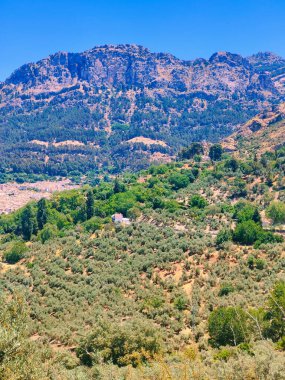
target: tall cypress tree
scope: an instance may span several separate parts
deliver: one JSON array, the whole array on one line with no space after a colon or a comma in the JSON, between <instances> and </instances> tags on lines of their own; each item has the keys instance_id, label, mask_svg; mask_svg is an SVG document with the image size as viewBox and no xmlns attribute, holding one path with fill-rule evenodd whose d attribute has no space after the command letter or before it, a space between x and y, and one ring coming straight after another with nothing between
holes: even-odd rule
<instances>
[{"instance_id":1,"label":"tall cypress tree","mask_svg":"<svg viewBox=\"0 0 285 380\"><path fill-rule=\"evenodd\" d=\"M124 184L118 181L120 180L116 177L115 181L114 182L114 186L113 190L115 194L122 192L124 192L126 189Z\"/></svg>"},{"instance_id":2,"label":"tall cypress tree","mask_svg":"<svg viewBox=\"0 0 285 380\"><path fill-rule=\"evenodd\" d=\"M48 220L48 215L47 200L44 198L42 198L38 203L37 214L37 218L38 228L41 230L47 222Z\"/></svg>"},{"instance_id":3,"label":"tall cypress tree","mask_svg":"<svg viewBox=\"0 0 285 380\"><path fill-rule=\"evenodd\" d=\"M94 195L92 190L90 190L87 192L86 207L86 211L87 219L89 219L93 217L94 213Z\"/></svg>"},{"instance_id":4,"label":"tall cypress tree","mask_svg":"<svg viewBox=\"0 0 285 380\"><path fill-rule=\"evenodd\" d=\"M36 233L37 229L37 222L35 214L33 209L31 205L28 205L23 211L21 215L21 221L22 233L25 240L30 240L32 235L32 234Z\"/></svg>"}]
</instances>

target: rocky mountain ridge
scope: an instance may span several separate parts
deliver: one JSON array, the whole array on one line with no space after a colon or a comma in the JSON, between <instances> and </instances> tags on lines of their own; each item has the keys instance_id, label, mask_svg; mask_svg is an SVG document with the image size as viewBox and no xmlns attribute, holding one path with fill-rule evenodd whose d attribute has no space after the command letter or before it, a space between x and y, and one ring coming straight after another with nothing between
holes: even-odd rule
<instances>
[{"instance_id":1,"label":"rocky mountain ridge","mask_svg":"<svg viewBox=\"0 0 285 380\"><path fill-rule=\"evenodd\" d=\"M285 84L282 72L284 60L270 53L261 53L247 58L227 52L214 53L208 60L200 58L192 61L181 60L167 53L153 53L139 45L103 45L81 53L59 52L37 62L24 65L17 70L4 82L0 83L0 153L3 158L0 170L5 171L32 171L38 173L51 173L62 175L70 171L109 168L116 172L127 169L142 169L150 160L167 160L183 147L194 141L216 141L230 134L258 113L283 100L285 95ZM150 139L164 144L143 144ZM75 141L76 145L68 147L67 141ZM129 141L137 141L130 145ZM40 145L32 142L39 141Z\"/></svg>"},{"instance_id":2,"label":"rocky mountain ridge","mask_svg":"<svg viewBox=\"0 0 285 380\"><path fill-rule=\"evenodd\" d=\"M285 59L273 53L269 52L261 52L251 56L247 59L257 72L262 73L269 75L274 83L276 88L283 96L285 92Z\"/></svg>"},{"instance_id":3,"label":"rocky mountain ridge","mask_svg":"<svg viewBox=\"0 0 285 380\"><path fill-rule=\"evenodd\" d=\"M40 108L45 106L51 101L57 104L67 100L75 105L80 94L88 98L82 102L91 108L90 98L96 97L96 91L115 91L117 96L122 92L133 90L137 93L142 93L153 98L182 96L191 97L193 101L191 108L207 108L207 103L224 99L232 101L238 100L244 102L256 102L261 106L269 98L277 99L283 90L282 86L274 76L273 80L268 72L260 70L260 62L264 59L268 61L268 55L263 56L259 55L246 59L237 54L222 52L213 54L209 59L197 59L193 61L183 61L170 54L160 53L152 53L144 47L135 45L105 45L80 53L59 52L35 63L25 64L13 73L5 82L0 85L1 103L1 108L7 111L10 107L21 107L25 110L29 109L31 103ZM127 94L127 98L131 99L131 94Z\"/></svg>"}]
</instances>

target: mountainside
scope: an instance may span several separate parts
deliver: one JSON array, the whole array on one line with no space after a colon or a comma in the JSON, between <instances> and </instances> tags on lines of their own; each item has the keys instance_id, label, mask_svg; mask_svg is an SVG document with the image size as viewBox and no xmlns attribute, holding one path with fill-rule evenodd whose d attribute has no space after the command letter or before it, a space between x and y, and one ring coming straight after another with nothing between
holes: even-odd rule
<instances>
[{"instance_id":1,"label":"mountainside","mask_svg":"<svg viewBox=\"0 0 285 380\"><path fill-rule=\"evenodd\" d=\"M276 89L283 95L285 92L285 59L272 53L268 52L262 52L248 57L248 60L257 72L269 75L275 84Z\"/></svg>"},{"instance_id":2,"label":"mountainside","mask_svg":"<svg viewBox=\"0 0 285 380\"><path fill-rule=\"evenodd\" d=\"M1 87L1 107L21 107L25 110L44 107L51 101L55 105L64 101L69 101L65 106L76 104L80 101L92 108L96 108L90 98L96 97L98 88L125 93L130 102L136 104L133 94L127 92L133 89L137 93L142 93L146 96L155 97L174 97L182 94L191 95L192 101L191 108L207 108L207 101L238 98L245 101L253 101L257 99L261 102L267 98L277 96L276 84L271 81L267 71L261 69L254 60L254 56L247 60L236 54L221 52L213 54L209 60L199 59L192 61L182 61L169 54L158 53L151 53L148 49L134 45L106 45L81 53L70 53L60 52L38 62L22 66L11 75ZM107 124L113 117L112 112L106 110ZM267 55L265 54L263 65L267 65ZM129 108L129 118L135 110ZM204 104L196 101L204 99ZM80 94L89 97L84 99ZM260 64L262 56L258 56ZM117 94L119 98L123 94Z\"/></svg>"},{"instance_id":3,"label":"mountainside","mask_svg":"<svg viewBox=\"0 0 285 380\"><path fill-rule=\"evenodd\" d=\"M14 72L0 87L0 153L5 158L1 164L2 171L41 173L64 175L72 171L105 170L116 172L126 169L140 169L150 161L167 161L178 149L194 140L215 140L230 133L234 127L245 122L259 110L263 110L270 104L278 103L283 99L284 85L282 74L277 75L275 68L282 71L284 60L269 53L260 54L247 59L235 54L224 52L215 53L207 60L182 61L169 54L151 52L146 48L135 45L105 45L80 53L68 53L60 52L38 62L24 65ZM152 139L151 144L144 144L145 139ZM128 141L139 137L134 144ZM63 142L60 146L54 146L59 142Z\"/></svg>"},{"instance_id":4,"label":"mountainside","mask_svg":"<svg viewBox=\"0 0 285 380\"><path fill-rule=\"evenodd\" d=\"M68 380L112 379L147 380L229 380L285 380L285 322L284 318L285 302L285 149L281 148L270 154L254 157L225 154L211 160L191 158L149 168L138 173L124 174L112 181L102 181L96 186L55 193L51 199L33 202L11 214L0 216L0 289L1 293L0 318L2 322L0 374L3 379Z\"/></svg>"},{"instance_id":5,"label":"mountainside","mask_svg":"<svg viewBox=\"0 0 285 380\"><path fill-rule=\"evenodd\" d=\"M231 135L223 140L222 144L226 151L236 151L241 156L249 155L253 156L255 154L259 156L266 152L270 152L274 153L277 150L285 146L285 103L281 103L280 105L271 107L267 110L260 113L241 126Z\"/></svg>"}]
</instances>

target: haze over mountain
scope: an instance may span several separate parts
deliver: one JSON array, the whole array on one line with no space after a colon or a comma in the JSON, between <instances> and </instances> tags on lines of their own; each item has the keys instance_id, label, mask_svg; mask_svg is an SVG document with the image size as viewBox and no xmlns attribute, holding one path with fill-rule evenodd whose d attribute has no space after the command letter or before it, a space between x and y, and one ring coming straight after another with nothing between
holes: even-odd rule
<instances>
[{"instance_id":1,"label":"haze over mountain","mask_svg":"<svg viewBox=\"0 0 285 380\"><path fill-rule=\"evenodd\" d=\"M197 59L193 61L183 61L170 54L153 53L140 45L105 45L80 53L59 52L36 63L25 64L17 70L4 82L0 84L0 123L1 151L3 155L2 170L11 169L18 172L30 170L35 173L64 174L73 170L85 170L112 167L115 172L125 169L144 167L149 160L168 160L177 150L195 140L208 140L213 141L230 134L233 129L272 104L277 104L284 99L285 87L285 60L271 53L260 53L247 58L227 52L214 53L209 59ZM14 164L15 155L22 159ZM55 147L55 142L63 142Z\"/></svg>"}]
</instances>

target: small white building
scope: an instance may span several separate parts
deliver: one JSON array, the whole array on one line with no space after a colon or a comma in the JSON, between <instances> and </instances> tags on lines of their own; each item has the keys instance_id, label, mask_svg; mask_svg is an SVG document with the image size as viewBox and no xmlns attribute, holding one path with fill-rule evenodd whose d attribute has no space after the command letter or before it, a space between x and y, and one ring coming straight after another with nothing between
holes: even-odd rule
<instances>
[{"instance_id":1,"label":"small white building","mask_svg":"<svg viewBox=\"0 0 285 380\"><path fill-rule=\"evenodd\" d=\"M116 214L112 215L112 221L117 224L121 224L126 225L132 224L131 223L129 218L126 218L122 215L124 214L118 213L114 213Z\"/></svg>"}]
</instances>

